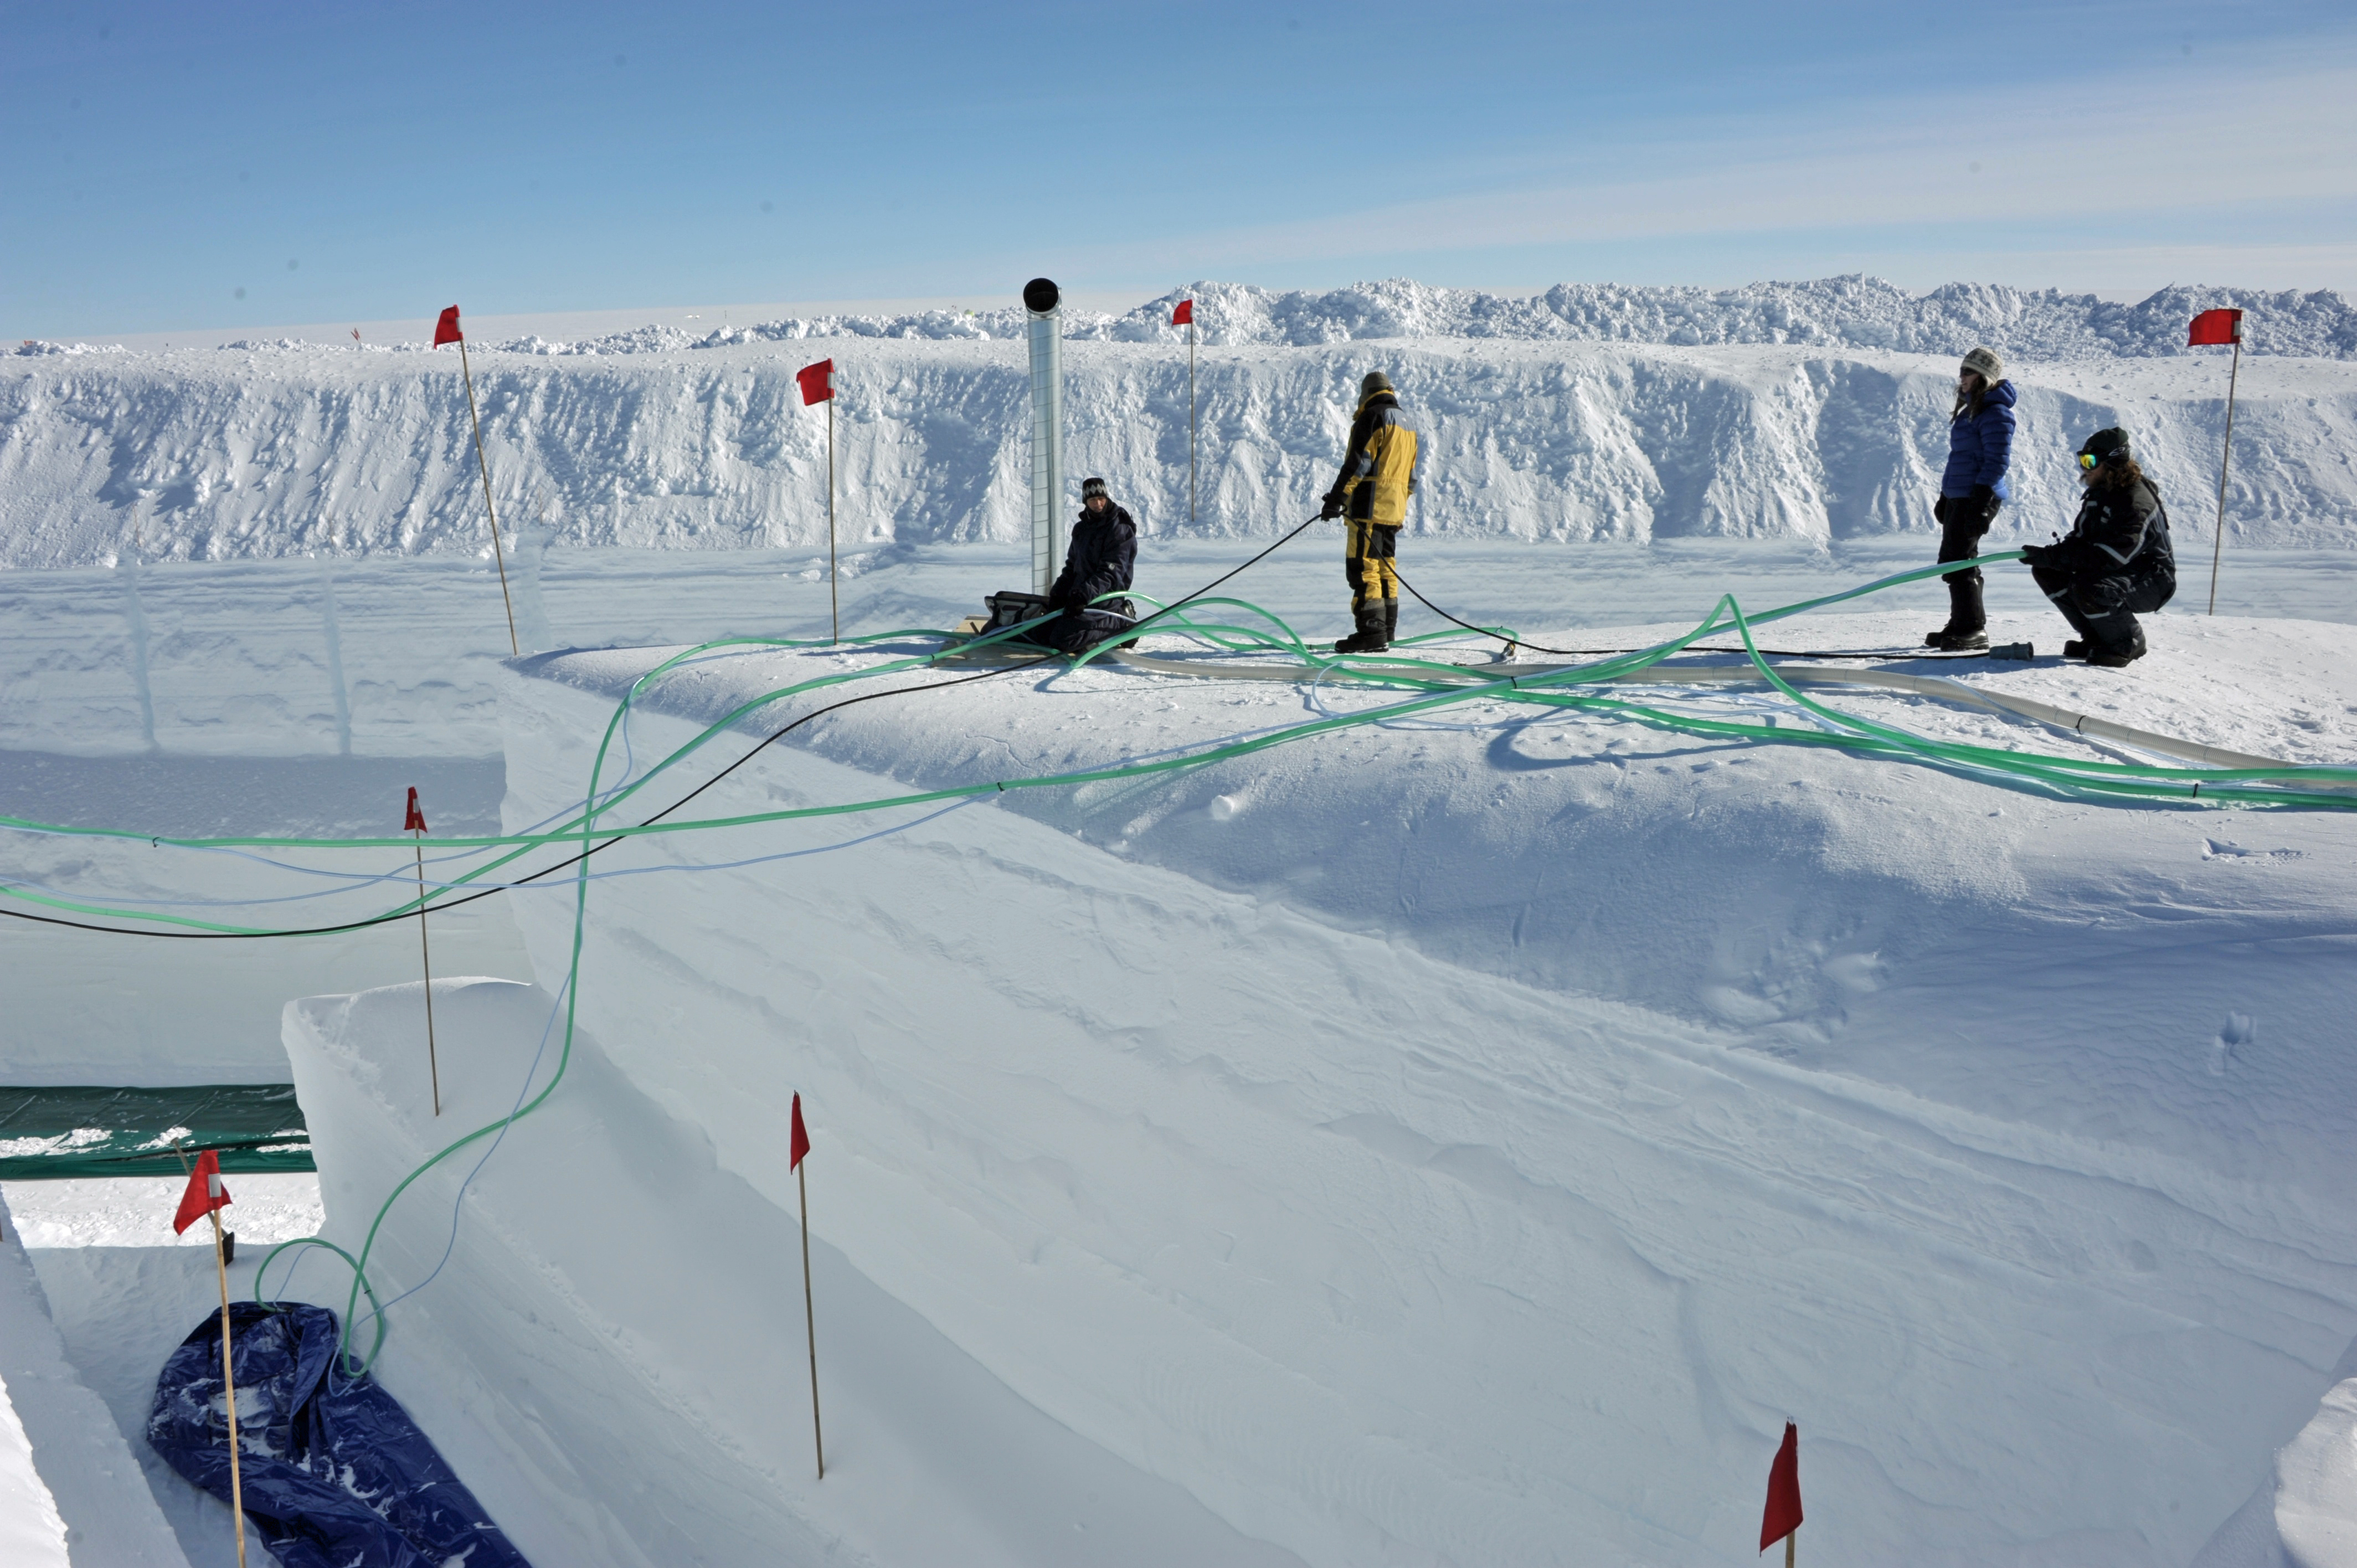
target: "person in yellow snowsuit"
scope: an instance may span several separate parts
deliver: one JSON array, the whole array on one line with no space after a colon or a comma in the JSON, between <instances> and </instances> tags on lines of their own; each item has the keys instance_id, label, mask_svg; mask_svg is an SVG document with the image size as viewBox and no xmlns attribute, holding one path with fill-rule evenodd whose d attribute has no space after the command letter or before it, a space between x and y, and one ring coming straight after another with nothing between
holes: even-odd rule
<instances>
[{"instance_id":1,"label":"person in yellow snowsuit","mask_svg":"<svg viewBox=\"0 0 2357 1568\"><path fill-rule=\"evenodd\" d=\"M1341 468L1334 487L1323 499L1321 519L1347 518L1346 577L1351 588L1355 632L1334 644L1336 652L1375 652L1387 648L1397 628L1399 583L1394 565L1398 533L1405 520L1408 499L1415 494L1419 451L1417 435L1400 410L1398 397L1387 375L1378 370L1362 378L1361 401Z\"/></svg>"}]
</instances>

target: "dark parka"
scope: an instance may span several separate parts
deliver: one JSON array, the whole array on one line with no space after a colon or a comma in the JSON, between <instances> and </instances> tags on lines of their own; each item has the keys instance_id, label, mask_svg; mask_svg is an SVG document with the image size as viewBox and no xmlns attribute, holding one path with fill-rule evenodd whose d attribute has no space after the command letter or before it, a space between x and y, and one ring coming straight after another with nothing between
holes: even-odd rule
<instances>
[{"instance_id":1,"label":"dark parka","mask_svg":"<svg viewBox=\"0 0 2357 1568\"><path fill-rule=\"evenodd\" d=\"M2165 510L2152 481L2141 477L2124 487L2100 483L2088 487L2070 535L2042 553L2040 565L2054 569L2076 583L2118 575L2138 581L2164 575L2174 587L2173 551Z\"/></svg>"},{"instance_id":2,"label":"dark parka","mask_svg":"<svg viewBox=\"0 0 2357 1568\"><path fill-rule=\"evenodd\" d=\"M1049 607L1065 611L1058 620L1039 628L1045 639L1068 651L1079 651L1127 625L1128 602L1118 599L1092 611L1085 607L1103 595L1125 593L1132 586L1136 550L1135 521L1125 510L1111 503L1100 513L1083 508L1071 533L1065 567L1048 593Z\"/></svg>"},{"instance_id":3,"label":"dark parka","mask_svg":"<svg viewBox=\"0 0 2357 1568\"><path fill-rule=\"evenodd\" d=\"M2146 650L2136 615L2158 610L2172 598L2176 585L2173 553L2165 510L2151 480L2140 477L2123 486L2102 482L2089 486L2070 535L2057 544L2024 551L2038 585L2093 649L2136 657Z\"/></svg>"},{"instance_id":4,"label":"dark parka","mask_svg":"<svg viewBox=\"0 0 2357 1568\"><path fill-rule=\"evenodd\" d=\"M1941 494L1943 499L1967 498L1979 487L1987 487L1999 500L2009 499L2008 473L2010 448L2015 435L2017 392L2010 381L2001 381L1984 391L1978 411L1960 413L1951 423L1951 447L1942 481Z\"/></svg>"}]
</instances>

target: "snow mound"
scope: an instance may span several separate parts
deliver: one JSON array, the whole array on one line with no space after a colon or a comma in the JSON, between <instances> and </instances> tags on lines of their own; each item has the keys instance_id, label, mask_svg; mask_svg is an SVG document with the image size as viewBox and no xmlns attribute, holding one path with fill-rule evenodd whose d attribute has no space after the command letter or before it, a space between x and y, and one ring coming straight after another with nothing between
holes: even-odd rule
<instances>
[{"instance_id":1,"label":"snow mound","mask_svg":"<svg viewBox=\"0 0 2357 1568\"><path fill-rule=\"evenodd\" d=\"M1919 295L1880 278L1859 274L1804 282L1760 282L1732 289L1561 284L1534 296L1510 295L1393 279L1325 291L1281 291L1205 280L1117 315L1069 310L1067 337L1086 340L1172 343L1185 335L1168 324L1174 305L1193 297L1200 343L1301 347L1351 341L1474 338L1670 345L1795 344L1823 349L1893 350L1953 357L1982 342L2011 359L2053 361L2187 355L2186 325L2199 310L2232 306L2245 310L2246 353L2344 359L2357 357L2357 307L2338 293L2170 286L2130 306L2087 295L1958 282ZM1026 313L1013 306L1000 310L805 317L716 331L700 338L656 327L559 348L531 339L500 346L530 352L618 353L833 338L939 340L1020 338Z\"/></svg>"}]
</instances>

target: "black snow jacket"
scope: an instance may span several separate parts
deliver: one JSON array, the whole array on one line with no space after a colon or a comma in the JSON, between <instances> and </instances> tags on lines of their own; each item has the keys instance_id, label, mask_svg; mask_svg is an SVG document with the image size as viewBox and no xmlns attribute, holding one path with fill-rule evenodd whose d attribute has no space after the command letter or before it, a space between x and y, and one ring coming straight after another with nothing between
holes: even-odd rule
<instances>
[{"instance_id":1,"label":"black snow jacket","mask_svg":"<svg viewBox=\"0 0 2357 1568\"><path fill-rule=\"evenodd\" d=\"M2079 581L2115 576L2146 577L2165 574L2174 581L2174 560L2167 517L2156 488L2149 478L2140 478L2126 486L2097 485L2087 489L2071 533L2054 547L2048 564Z\"/></svg>"},{"instance_id":2,"label":"black snow jacket","mask_svg":"<svg viewBox=\"0 0 2357 1568\"><path fill-rule=\"evenodd\" d=\"M1100 595L1125 593L1132 585L1135 556L1135 526L1129 513L1118 505L1110 505L1100 514L1083 509L1071 534L1066 564L1048 594L1050 608L1080 608Z\"/></svg>"}]
</instances>

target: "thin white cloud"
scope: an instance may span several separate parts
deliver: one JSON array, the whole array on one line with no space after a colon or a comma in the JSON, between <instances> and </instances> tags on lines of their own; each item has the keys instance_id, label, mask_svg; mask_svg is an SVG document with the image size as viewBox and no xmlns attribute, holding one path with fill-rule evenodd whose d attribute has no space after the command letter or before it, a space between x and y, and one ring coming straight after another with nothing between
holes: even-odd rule
<instances>
[{"instance_id":1,"label":"thin white cloud","mask_svg":"<svg viewBox=\"0 0 2357 1568\"><path fill-rule=\"evenodd\" d=\"M2338 43L2304 51L2298 61L2220 68L2206 74L2144 72L2044 87L1834 106L1775 125L1731 124L1627 145L1624 161L1646 174L1426 199L1286 223L1206 232L1151 246L1164 271L1178 251L1195 267L1239 267L1372 253L1400 253L1920 225L2110 222L2135 215L2214 214L2232 204L2293 204L2311 209L2302 234L2255 235L2255 242L2327 241L2319 250L2346 259L2357 233L2357 52ZM1101 255L1105 271L1145 260L1148 247L1122 245Z\"/></svg>"}]
</instances>

